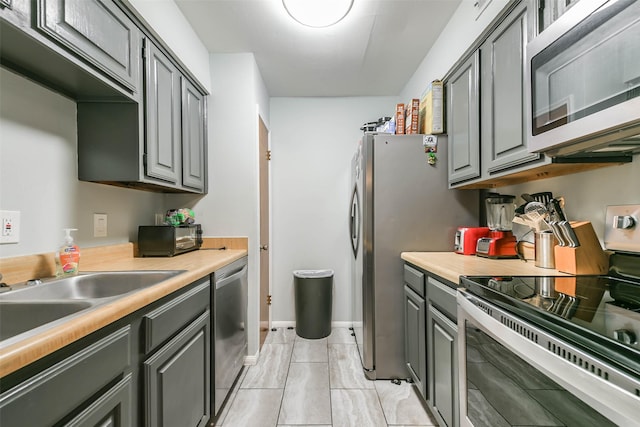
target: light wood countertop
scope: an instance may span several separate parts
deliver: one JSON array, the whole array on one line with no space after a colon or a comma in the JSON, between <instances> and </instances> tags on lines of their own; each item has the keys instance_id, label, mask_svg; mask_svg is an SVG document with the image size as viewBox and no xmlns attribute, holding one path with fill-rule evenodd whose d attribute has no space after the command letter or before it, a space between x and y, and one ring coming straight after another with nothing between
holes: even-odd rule
<instances>
[{"instance_id":1,"label":"light wood countertop","mask_svg":"<svg viewBox=\"0 0 640 427\"><path fill-rule=\"evenodd\" d=\"M403 252L401 255L402 259L452 282L458 284L460 275L522 275L545 276L550 275L571 276L558 270L536 267L532 260L525 262L518 259L492 259L484 258L473 255L463 255L452 252Z\"/></svg>"},{"instance_id":2,"label":"light wood countertop","mask_svg":"<svg viewBox=\"0 0 640 427\"><path fill-rule=\"evenodd\" d=\"M230 263L247 255L246 244L244 249L228 249L224 250L204 249L168 258L133 258L133 244L114 245L107 250L101 249L88 250L88 257L83 249L80 267L80 272L103 271L155 270L185 270L185 272L151 287L143 289L98 307L34 336L0 349L0 378L5 376L133 312L203 277L208 275ZM202 248L215 247L216 241L208 241ZM0 265L7 268L10 263L5 258Z\"/></svg>"}]
</instances>

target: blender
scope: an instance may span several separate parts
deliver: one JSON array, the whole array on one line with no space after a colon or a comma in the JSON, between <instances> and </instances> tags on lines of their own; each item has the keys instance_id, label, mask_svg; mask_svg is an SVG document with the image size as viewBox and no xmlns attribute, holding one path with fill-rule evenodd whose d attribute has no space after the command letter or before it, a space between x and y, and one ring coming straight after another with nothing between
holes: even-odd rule
<instances>
[{"instance_id":1,"label":"blender","mask_svg":"<svg viewBox=\"0 0 640 427\"><path fill-rule=\"evenodd\" d=\"M491 258L518 258L516 247L516 239L512 232L512 221L515 215L515 196L509 195L502 195L495 193L491 193L485 198L488 228L490 229L488 236L479 238L477 242L476 253L479 256Z\"/></svg>"}]
</instances>

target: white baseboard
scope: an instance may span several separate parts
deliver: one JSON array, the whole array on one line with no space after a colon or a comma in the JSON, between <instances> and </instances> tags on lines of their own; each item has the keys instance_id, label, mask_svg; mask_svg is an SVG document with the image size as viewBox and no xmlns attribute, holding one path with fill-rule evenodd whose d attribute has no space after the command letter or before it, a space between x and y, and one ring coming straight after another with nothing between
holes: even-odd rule
<instances>
[{"instance_id":1,"label":"white baseboard","mask_svg":"<svg viewBox=\"0 0 640 427\"><path fill-rule=\"evenodd\" d=\"M256 365L258 360L259 352L259 351L252 355L245 356L244 361L244 366L247 366Z\"/></svg>"},{"instance_id":2,"label":"white baseboard","mask_svg":"<svg viewBox=\"0 0 640 427\"><path fill-rule=\"evenodd\" d=\"M294 321L272 321L272 328L279 328L296 327L296 322ZM348 328L352 326L353 322L349 321L332 321L331 326L333 328Z\"/></svg>"}]
</instances>

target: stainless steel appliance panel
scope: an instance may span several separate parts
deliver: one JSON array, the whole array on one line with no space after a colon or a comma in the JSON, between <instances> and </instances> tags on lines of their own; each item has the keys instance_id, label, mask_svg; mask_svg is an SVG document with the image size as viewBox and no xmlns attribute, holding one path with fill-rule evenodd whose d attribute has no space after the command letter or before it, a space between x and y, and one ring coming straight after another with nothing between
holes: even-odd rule
<instances>
[{"instance_id":1,"label":"stainless steel appliance panel","mask_svg":"<svg viewBox=\"0 0 640 427\"><path fill-rule=\"evenodd\" d=\"M365 373L370 379L409 378L404 362L403 305L403 262L399 254L404 251L452 251L456 228L461 225L476 225L479 205L478 191L448 190L447 178L446 142L438 143L437 162L435 166L428 165L421 135L365 134L354 160L353 182L360 187L362 217L360 221L362 242L361 249L352 260L354 282L354 330ZM361 170L356 174L358 165Z\"/></svg>"},{"instance_id":2,"label":"stainless steel appliance panel","mask_svg":"<svg viewBox=\"0 0 640 427\"><path fill-rule=\"evenodd\" d=\"M542 151L551 156L578 155L599 155L615 153L632 153L640 150L640 0L581 0L527 45L528 99L528 112L529 150Z\"/></svg>"},{"instance_id":3,"label":"stainless steel appliance panel","mask_svg":"<svg viewBox=\"0 0 640 427\"><path fill-rule=\"evenodd\" d=\"M466 427L489 425L523 425L638 426L637 410L640 401L636 394L639 386L638 381L619 370L568 343L469 293L460 288L457 296L458 310L458 347L459 355L460 425Z\"/></svg>"},{"instance_id":4,"label":"stainless steel appliance panel","mask_svg":"<svg viewBox=\"0 0 640 427\"><path fill-rule=\"evenodd\" d=\"M214 334L214 367L213 371L214 397L214 412L216 416L230 391L244 364L244 358L247 354L247 333L246 329L248 280L247 275L247 258L245 257L219 270L214 273L214 290L213 294L214 318L213 330Z\"/></svg>"}]
</instances>

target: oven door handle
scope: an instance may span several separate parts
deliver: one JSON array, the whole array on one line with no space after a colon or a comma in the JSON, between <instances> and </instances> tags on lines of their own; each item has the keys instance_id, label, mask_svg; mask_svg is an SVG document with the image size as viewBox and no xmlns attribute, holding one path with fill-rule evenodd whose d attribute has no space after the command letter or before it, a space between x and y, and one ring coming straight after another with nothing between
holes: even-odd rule
<instances>
[{"instance_id":1,"label":"oven door handle","mask_svg":"<svg viewBox=\"0 0 640 427\"><path fill-rule=\"evenodd\" d=\"M628 426L639 426L637 415L640 404L640 397L634 395L632 390L640 390L640 382L620 371L595 359L590 355L507 312L469 293L463 288L458 288L457 299L458 311L458 328L464 336L467 321L471 321L473 326L477 327L541 372L548 376L574 395L617 424ZM466 372L466 337L462 336L458 342L460 372ZM461 374L459 391L461 402L466 398L466 379ZM582 367L572 361L582 361ZM599 367L602 376L597 375ZM608 380L603 379L606 373Z\"/></svg>"}]
</instances>

